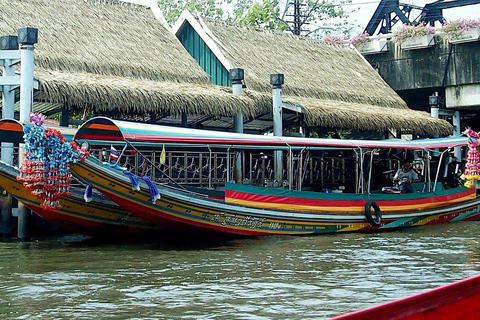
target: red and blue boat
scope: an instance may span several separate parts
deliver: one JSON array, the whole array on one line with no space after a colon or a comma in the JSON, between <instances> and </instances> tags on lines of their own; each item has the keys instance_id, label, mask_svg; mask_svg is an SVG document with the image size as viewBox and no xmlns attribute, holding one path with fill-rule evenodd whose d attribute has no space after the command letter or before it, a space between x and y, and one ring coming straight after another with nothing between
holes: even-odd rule
<instances>
[{"instance_id":1,"label":"red and blue boat","mask_svg":"<svg viewBox=\"0 0 480 320\"><path fill-rule=\"evenodd\" d=\"M152 234L160 232L159 227L147 222L123 209L101 193L93 193L90 202L85 202L84 197L85 188L73 187L71 196L60 197L60 208L53 210L42 206L43 200L33 194L18 180L19 170L14 166L0 160L0 187L5 190L42 218L51 223L71 231L88 235L105 236L117 235ZM1 119L0 124L0 137L2 141L16 144L23 141L23 125L18 121L11 119Z\"/></svg>"},{"instance_id":2,"label":"red and blue boat","mask_svg":"<svg viewBox=\"0 0 480 320\"><path fill-rule=\"evenodd\" d=\"M480 220L480 202L474 188L467 188L459 183L440 182L438 173L428 170L430 163L424 165L424 182L416 186L416 192L403 194L387 194L371 188L372 174L388 154L400 150L414 155L415 159L430 159L434 152L437 156L438 167L448 167L442 157L449 153L450 148L467 145L467 137L456 137L408 141L398 140L349 140L282 137L251 135L159 126L118 121L100 117L89 120L76 133L75 140L124 145L124 151L130 148L143 156L141 148L156 149L158 154L152 153L148 161L152 168L149 179L138 178L137 184L133 187L131 177L92 156L71 166L74 175L103 193L127 211L162 228L177 231L216 232L240 235L301 235L361 231L378 231L458 221ZM214 155L224 154L227 174L222 189L226 193L223 200L213 199L201 193L190 191L180 185L155 181L157 176L151 172L171 172L175 161L167 159L166 149L171 156L180 150L186 156L181 172L187 172L187 162L191 168L205 167L201 161L205 158L210 169L218 168L218 161L212 165ZM264 179L252 183L253 160L257 154L264 163L270 152L281 150L287 155L284 162L289 169L294 164L312 168L314 163L311 159L324 160L319 164L325 168L328 164L343 164L346 171L343 178L334 178L341 183L338 189L326 190L335 185L325 179L307 185L305 177L313 172L298 175L286 184ZM239 154L244 154L242 183L231 183L235 158ZM185 175L177 178L185 182L194 180ZM330 171L320 171L318 177L325 177ZM294 177L292 170L284 176ZM173 176L168 176L168 180L175 180ZM125 158L128 152L122 152Z\"/></svg>"}]
</instances>

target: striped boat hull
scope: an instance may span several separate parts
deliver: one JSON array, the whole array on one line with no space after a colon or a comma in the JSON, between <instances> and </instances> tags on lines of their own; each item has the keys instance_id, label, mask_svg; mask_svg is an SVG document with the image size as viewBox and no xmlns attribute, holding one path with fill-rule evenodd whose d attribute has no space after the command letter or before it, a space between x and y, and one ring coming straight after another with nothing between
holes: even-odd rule
<instances>
[{"instance_id":1,"label":"striped boat hull","mask_svg":"<svg viewBox=\"0 0 480 320\"><path fill-rule=\"evenodd\" d=\"M419 210L416 205L410 206L407 201L401 200L397 203L394 197L382 198L387 209L384 213L382 223L378 226L372 226L368 222L361 207L369 200L376 200L373 196L355 199L355 205L349 204L340 212L328 209L324 210L297 210L294 206L292 210L268 207L258 208L206 198L166 186L157 186L162 198L152 204L148 186L140 180L141 191L132 190L129 178L121 172L106 166L93 157L89 157L85 162L72 164L71 168L75 175L99 190L128 211L163 228L175 231L183 231L218 232L241 235L301 235L325 233L385 230L464 220L480 220L480 199L477 199L474 192L461 188L441 194L437 197L431 196L429 201L421 197L415 200L429 204ZM356 210L350 210L350 206L357 206Z\"/></svg>"},{"instance_id":2,"label":"striped boat hull","mask_svg":"<svg viewBox=\"0 0 480 320\"><path fill-rule=\"evenodd\" d=\"M46 210L41 207L42 200L32 195L16 178L19 170L0 161L0 186L29 208L47 221L72 231L90 235L99 235L103 236L115 234L142 234L158 232L159 227L145 221L140 218L129 213L105 197L95 195L90 203L84 201L82 192L77 190L69 197L61 197L60 202L62 208L58 210Z\"/></svg>"}]
</instances>

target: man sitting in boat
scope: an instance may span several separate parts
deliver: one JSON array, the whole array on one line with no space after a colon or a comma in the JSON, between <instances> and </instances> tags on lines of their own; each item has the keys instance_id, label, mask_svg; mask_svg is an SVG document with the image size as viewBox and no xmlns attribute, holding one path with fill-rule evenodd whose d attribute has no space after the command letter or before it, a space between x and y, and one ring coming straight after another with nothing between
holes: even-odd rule
<instances>
[{"instance_id":1,"label":"man sitting in boat","mask_svg":"<svg viewBox=\"0 0 480 320\"><path fill-rule=\"evenodd\" d=\"M409 160L404 160L402 163L402 168L397 171L394 177L394 181L399 187L400 193L412 193L413 191L412 182L419 182L419 178L418 175L412 168Z\"/></svg>"},{"instance_id":2,"label":"man sitting in boat","mask_svg":"<svg viewBox=\"0 0 480 320\"><path fill-rule=\"evenodd\" d=\"M412 183L419 182L419 177L417 173L412 169L410 161L405 158L402 162L402 166L396 173L393 180L396 185L395 187L385 187L381 190L386 193L414 193Z\"/></svg>"}]
</instances>

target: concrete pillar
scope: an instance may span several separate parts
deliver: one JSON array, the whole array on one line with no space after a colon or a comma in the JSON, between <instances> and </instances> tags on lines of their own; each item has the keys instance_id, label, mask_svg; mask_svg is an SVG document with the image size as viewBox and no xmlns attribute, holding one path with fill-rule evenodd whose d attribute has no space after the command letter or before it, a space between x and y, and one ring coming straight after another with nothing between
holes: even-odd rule
<instances>
[{"instance_id":1,"label":"concrete pillar","mask_svg":"<svg viewBox=\"0 0 480 320\"><path fill-rule=\"evenodd\" d=\"M273 100L273 130L275 136L282 136L283 132L282 101L282 86L284 83L284 74L270 74L270 82L272 86ZM280 150L275 150L274 153L274 177L280 187L283 185L283 152ZM290 185L292 182L290 180Z\"/></svg>"},{"instance_id":2,"label":"concrete pillar","mask_svg":"<svg viewBox=\"0 0 480 320\"><path fill-rule=\"evenodd\" d=\"M12 236L12 223L13 219L12 208L12 196L0 188L0 233L4 238ZM4 85L2 95L2 119L13 119L14 117L15 89L16 85ZM14 161L14 144L9 142L1 142L1 160L8 164L12 165ZM17 36L5 36L0 38L0 50L9 50L9 52L18 51L18 45ZM15 77L15 65L18 61L18 55L16 59L14 54L11 58L3 60L3 77Z\"/></svg>"},{"instance_id":3,"label":"concrete pillar","mask_svg":"<svg viewBox=\"0 0 480 320\"><path fill-rule=\"evenodd\" d=\"M455 111L453 114L453 118L454 134L456 136L460 136L461 134L461 128L460 117L460 113L459 111ZM454 148L454 156L458 159L456 160L460 161L462 160L462 156L461 147L459 146Z\"/></svg>"},{"instance_id":4,"label":"concrete pillar","mask_svg":"<svg viewBox=\"0 0 480 320\"><path fill-rule=\"evenodd\" d=\"M182 112L181 119L182 127L187 128L188 126L188 118L186 113L184 112Z\"/></svg>"},{"instance_id":5,"label":"concrete pillar","mask_svg":"<svg viewBox=\"0 0 480 320\"><path fill-rule=\"evenodd\" d=\"M30 112L32 111L33 97L33 83L34 61L34 44L37 43L38 35L38 29L26 27L18 29L18 41L20 45L21 60L20 96L20 123L30 123ZM29 241L31 236L30 231L30 223L31 213L29 209L21 203L19 201L18 208L18 221L17 236L20 240ZM19 163L24 162L25 152L25 148L24 144L20 144L19 153Z\"/></svg>"},{"instance_id":6,"label":"concrete pillar","mask_svg":"<svg viewBox=\"0 0 480 320\"><path fill-rule=\"evenodd\" d=\"M438 119L439 117L439 99L438 94L436 91L435 94L430 96L429 98L429 102L431 113L431 117L434 118ZM439 155L439 151L438 149L434 149L432 153L433 156L437 156ZM435 133L434 138L438 138L439 136L440 135L436 134Z\"/></svg>"},{"instance_id":7,"label":"concrete pillar","mask_svg":"<svg viewBox=\"0 0 480 320\"><path fill-rule=\"evenodd\" d=\"M61 111L59 125L63 127L68 127L69 125L69 114L68 107L64 105L63 105L61 109Z\"/></svg>"},{"instance_id":8,"label":"concrete pillar","mask_svg":"<svg viewBox=\"0 0 480 320\"><path fill-rule=\"evenodd\" d=\"M243 90L244 70L240 68L230 69L230 76L232 83L232 93L235 95L243 95ZM235 182L241 184L243 183L243 173L242 166L243 152L239 151L235 153L235 159L234 174ZM238 112L234 117L234 131L237 133L244 133L243 112Z\"/></svg>"},{"instance_id":9,"label":"concrete pillar","mask_svg":"<svg viewBox=\"0 0 480 320\"><path fill-rule=\"evenodd\" d=\"M3 238L9 238L12 234L13 219L12 210L12 196L4 190L0 194L0 233Z\"/></svg>"}]
</instances>

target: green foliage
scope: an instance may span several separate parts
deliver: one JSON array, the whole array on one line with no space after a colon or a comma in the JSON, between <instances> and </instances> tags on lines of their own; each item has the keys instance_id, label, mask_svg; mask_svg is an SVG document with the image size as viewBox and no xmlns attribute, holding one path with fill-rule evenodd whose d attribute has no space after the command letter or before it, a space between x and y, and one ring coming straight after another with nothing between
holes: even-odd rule
<instances>
[{"instance_id":1,"label":"green foliage","mask_svg":"<svg viewBox=\"0 0 480 320\"><path fill-rule=\"evenodd\" d=\"M180 16L182 12L186 9L192 12L196 11L200 13L202 17L207 17L215 19L223 19L224 15L223 4L230 4L233 0L226 0L221 2L214 0L162 0L158 1L158 5L168 23L173 24Z\"/></svg>"},{"instance_id":2,"label":"green foliage","mask_svg":"<svg viewBox=\"0 0 480 320\"><path fill-rule=\"evenodd\" d=\"M237 21L239 23L245 25L257 27L261 27L272 30L278 30L282 31L288 28L288 24L284 21L278 18L279 17L280 9L277 1L275 0L271 1L267 0L263 0L263 2L261 3L256 2L250 5L249 9L245 12L238 10L236 11Z\"/></svg>"},{"instance_id":3,"label":"green foliage","mask_svg":"<svg viewBox=\"0 0 480 320\"><path fill-rule=\"evenodd\" d=\"M252 0L163 0L158 2L159 7L168 23L173 24L185 9L187 9L192 12L197 11L204 17L228 21L250 26L283 31L285 30L294 31L293 22L293 2L289 0L262 0L258 1ZM345 31L350 25L346 22L341 20L348 17L342 6L351 2L351 0L302 0L300 3L300 18L299 25L302 35L306 36L319 37L318 34L333 29ZM336 18L338 22L332 22L327 26L323 25L323 20Z\"/></svg>"}]
</instances>

